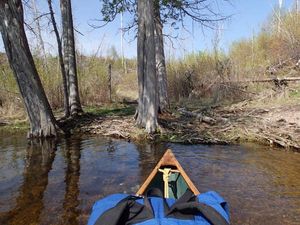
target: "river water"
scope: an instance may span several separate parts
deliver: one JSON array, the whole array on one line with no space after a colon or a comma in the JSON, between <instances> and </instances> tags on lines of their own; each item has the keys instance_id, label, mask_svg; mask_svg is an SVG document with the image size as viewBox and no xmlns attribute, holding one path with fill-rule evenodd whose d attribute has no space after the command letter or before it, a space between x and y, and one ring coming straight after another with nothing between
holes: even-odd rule
<instances>
[{"instance_id":1,"label":"river water","mask_svg":"<svg viewBox=\"0 0 300 225\"><path fill-rule=\"evenodd\" d=\"M219 192L230 204L232 224L262 224L267 225L300 224L300 154L296 153L276 150L252 144L246 145L224 146L184 145L164 143L154 145L129 143L122 140L115 140L92 136L73 137L55 142L28 143L24 135L5 136L1 134L0 139L0 224L18 224L22 225L37 224L86 224L94 201L106 195L119 192L134 193L150 172L163 154L166 148L171 148L179 161L201 192L212 190Z\"/></svg>"}]
</instances>

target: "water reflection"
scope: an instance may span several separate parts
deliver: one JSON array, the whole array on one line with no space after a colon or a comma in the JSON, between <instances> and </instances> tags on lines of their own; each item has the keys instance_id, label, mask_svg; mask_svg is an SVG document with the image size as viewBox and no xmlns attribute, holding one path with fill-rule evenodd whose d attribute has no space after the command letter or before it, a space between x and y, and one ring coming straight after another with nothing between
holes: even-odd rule
<instances>
[{"instance_id":1,"label":"water reflection","mask_svg":"<svg viewBox=\"0 0 300 225\"><path fill-rule=\"evenodd\" d=\"M23 183L18 192L19 192L18 196L16 199L16 204L14 208L0 217L0 224L40 224L40 215L42 210L44 206L43 197L45 191L48 184L48 174L52 167L53 162L55 157L56 143L53 141L44 141L42 142L33 142L27 147L26 151L26 155L25 166L23 176Z\"/></svg>"},{"instance_id":2,"label":"water reflection","mask_svg":"<svg viewBox=\"0 0 300 225\"><path fill-rule=\"evenodd\" d=\"M141 184L145 181L147 177L151 172L157 163L164 153L166 149L166 145L164 144L151 143L147 144L142 144L140 143L136 145L136 146L138 153L138 161L140 174L140 178L138 183Z\"/></svg>"},{"instance_id":3,"label":"water reflection","mask_svg":"<svg viewBox=\"0 0 300 225\"><path fill-rule=\"evenodd\" d=\"M80 209L78 208L79 204L79 185L80 171L81 143L82 139L79 137L74 138L69 138L65 140L65 145L64 152L67 164L65 175L65 185L66 183L65 194L63 204L63 224L78 224L78 218L80 214Z\"/></svg>"},{"instance_id":4,"label":"water reflection","mask_svg":"<svg viewBox=\"0 0 300 225\"><path fill-rule=\"evenodd\" d=\"M10 137L0 138L0 224L60 224L77 225L86 224L93 204L98 199L108 194L121 192L134 193L153 168L168 146L164 144L139 144L129 143L125 141L86 136L64 139L57 143L51 142L33 143L27 146L27 139L18 137ZM233 224L266 224L274 225L289 224L300 224L300 154L264 149L260 146L209 146L197 145L191 146L172 144L170 146L184 168L201 192L212 189L218 191L230 202Z\"/></svg>"}]
</instances>

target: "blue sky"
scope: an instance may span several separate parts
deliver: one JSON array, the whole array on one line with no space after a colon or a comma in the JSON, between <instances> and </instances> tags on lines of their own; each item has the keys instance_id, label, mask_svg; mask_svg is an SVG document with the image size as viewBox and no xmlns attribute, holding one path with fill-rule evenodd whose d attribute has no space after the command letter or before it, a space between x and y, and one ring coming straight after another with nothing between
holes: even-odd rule
<instances>
[{"instance_id":1,"label":"blue sky","mask_svg":"<svg viewBox=\"0 0 300 225\"><path fill-rule=\"evenodd\" d=\"M231 19L224 22L220 25L221 29L220 34L220 47L226 51L232 42L245 38L250 38L253 34L258 33L261 27L266 21L274 9L278 4L279 0L231 0L231 4L220 4L220 10L223 15L232 15ZM106 55L108 50L111 46L115 46L118 52L121 53L120 42L121 37L120 32L120 17L114 22L102 28L97 29L93 29L87 24L95 19L101 19L100 8L101 10L101 4L100 0L91 0L87 1L79 0L72 0L73 8L74 25L84 36L77 33L76 38L77 48L85 54L94 54L99 48L98 55ZM216 31L208 29L203 29L198 25L187 20L186 24L189 31L179 30L180 40L174 40L172 47L170 41L166 40L166 47L165 51L167 56L182 56L188 52L209 51L212 49L212 41L216 35ZM126 57L135 57L136 53L136 42L132 41L134 34L124 35L124 52ZM46 44L46 50L55 54L55 43L53 33L43 33ZM45 13L47 10L46 0L36 0L40 11ZM283 0L283 7L288 8L293 4L293 0ZM54 9L58 12L57 18L59 18L58 0L54 0L55 5ZM35 38L28 34L29 43L35 43ZM171 28L165 27L165 33L172 33ZM3 43L0 39L0 50L3 51ZM124 20L128 20L128 15L124 15ZM44 28L47 30L46 22L44 22Z\"/></svg>"}]
</instances>

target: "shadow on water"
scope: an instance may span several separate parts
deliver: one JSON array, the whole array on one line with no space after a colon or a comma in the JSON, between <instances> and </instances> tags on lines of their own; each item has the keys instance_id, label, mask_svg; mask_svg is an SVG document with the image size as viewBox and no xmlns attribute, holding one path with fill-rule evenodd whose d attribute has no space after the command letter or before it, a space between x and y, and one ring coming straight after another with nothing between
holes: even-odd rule
<instances>
[{"instance_id":1,"label":"shadow on water","mask_svg":"<svg viewBox=\"0 0 300 225\"><path fill-rule=\"evenodd\" d=\"M0 217L0 224L40 224L40 216L41 212L44 207L43 196L47 186L48 182L48 173L52 168L52 164L55 158L56 144L54 141L44 141L42 142L33 142L27 147L26 152L26 159L23 176L23 183L19 190L18 196L16 199L16 203L15 207Z\"/></svg>"},{"instance_id":2,"label":"shadow on water","mask_svg":"<svg viewBox=\"0 0 300 225\"><path fill-rule=\"evenodd\" d=\"M91 136L73 137L55 142L34 142L29 145L23 136L12 136L10 137L0 137L0 224L14 225L35 224L59 224L77 225L86 224L93 204L96 200L112 193L135 193L162 155L167 147L171 148L184 168L201 192L209 190L216 190L230 202L233 224L268 224L272 225L291 224L300 224L300 154L271 150L256 145L242 146L216 146L165 144L135 144L124 141Z\"/></svg>"}]
</instances>

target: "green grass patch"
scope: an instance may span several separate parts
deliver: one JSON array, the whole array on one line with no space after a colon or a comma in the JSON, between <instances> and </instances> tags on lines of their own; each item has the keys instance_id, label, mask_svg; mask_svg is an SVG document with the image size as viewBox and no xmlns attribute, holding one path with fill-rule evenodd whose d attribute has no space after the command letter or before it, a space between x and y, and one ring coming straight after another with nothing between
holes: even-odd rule
<instances>
[{"instance_id":1,"label":"green grass patch","mask_svg":"<svg viewBox=\"0 0 300 225\"><path fill-rule=\"evenodd\" d=\"M30 127L28 122L23 120L19 121L20 120L17 120L12 123L5 124L0 126L0 132L3 133L10 133L12 134L16 132L27 132Z\"/></svg>"},{"instance_id":2,"label":"green grass patch","mask_svg":"<svg viewBox=\"0 0 300 225\"><path fill-rule=\"evenodd\" d=\"M296 90L292 90L289 94L289 97L294 98L300 98L300 91Z\"/></svg>"},{"instance_id":3,"label":"green grass patch","mask_svg":"<svg viewBox=\"0 0 300 225\"><path fill-rule=\"evenodd\" d=\"M136 109L135 105L131 105L115 104L109 104L111 105L97 106L89 106L84 108L84 110L85 112L93 114L93 115L105 117L106 116L127 116L134 115Z\"/></svg>"}]
</instances>

